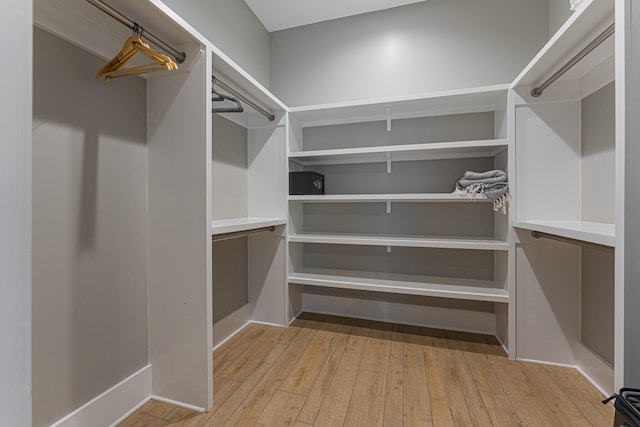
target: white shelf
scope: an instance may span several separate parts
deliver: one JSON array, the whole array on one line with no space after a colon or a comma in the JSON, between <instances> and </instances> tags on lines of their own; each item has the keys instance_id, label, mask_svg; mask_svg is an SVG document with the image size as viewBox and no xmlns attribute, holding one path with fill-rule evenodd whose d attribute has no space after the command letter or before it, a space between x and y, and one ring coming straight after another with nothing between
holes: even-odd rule
<instances>
[{"instance_id":1,"label":"white shelf","mask_svg":"<svg viewBox=\"0 0 640 427\"><path fill-rule=\"evenodd\" d=\"M328 234L311 233L302 233L289 236L289 242L310 243L355 245L376 246L405 247L418 247L431 248L454 249L493 250L508 250L509 246L507 242L491 239L481 238L437 237L413 236L371 235Z\"/></svg>"},{"instance_id":2,"label":"white shelf","mask_svg":"<svg viewBox=\"0 0 640 427\"><path fill-rule=\"evenodd\" d=\"M574 221L515 221L514 226L518 228L546 233L577 240L613 247L615 246L615 224L610 224Z\"/></svg>"},{"instance_id":3,"label":"white shelf","mask_svg":"<svg viewBox=\"0 0 640 427\"><path fill-rule=\"evenodd\" d=\"M448 193L413 193L411 194L350 194L328 195L289 195L289 202L320 203L355 203L378 202L384 202L388 201L393 202L484 202L491 201L481 194L473 195L468 195Z\"/></svg>"},{"instance_id":4,"label":"white shelf","mask_svg":"<svg viewBox=\"0 0 640 427\"><path fill-rule=\"evenodd\" d=\"M265 227L282 225L286 224L287 220L282 218L233 218L235 219L216 220L212 221L211 235L215 235L250 230Z\"/></svg>"},{"instance_id":5,"label":"white shelf","mask_svg":"<svg viewBox=\"0 0 640 427\"><path fill-rule=\"evenodd\" d=\"M292 273L289 277L289 283L324 287L414 295L459 299L508 303L509 297L506 289L498 288L496 282L467 279L458 279L400 274L320 269L303 269L302 271Z\"/></svg>"},{"instance_id":6,"label":"white shelf","mask_svg":"<svg viewBox=\"0 0 640 427\"><path fill-rule=\"evenodd\" d=\"M578 8L551 38L514 81L511 87L526 86L532 86L538 84L571 58L597 35L613 22L614 8L614 0L583 0ZM607 58L613 53L613 36L606 42L575 66L562 79L580 78L583 73Z\"/></svg>"},{"instance_id":7,"label":"white shelf","mask_svg":"<svg viewBox=\"0 0 640 427\"><path fill-rule=\"evenodd\" d=\"M303 127L386 120L385 108L390 108L392 119L396 119L477 112L492 111L505 99L509 85L494 85L489 86L429 93L409 96L392 97L388 98L297 107L289 109L295 119L300 122Z\"/></svg>"},{"instance_id":8,"label":"white shelf","mask_svg":"<svg viewBox=\"0 0 640 427\"><path fill-rule=\"evenodd\" d=\"M291 152L288 159L301 161L303 165L338 164L371 163L394 161L427 160L484 157L493 157L507 148L509 140L503 139L463 141L413 144L390 146L365 147L338 149Z\"/></svg>"}]
</instances>

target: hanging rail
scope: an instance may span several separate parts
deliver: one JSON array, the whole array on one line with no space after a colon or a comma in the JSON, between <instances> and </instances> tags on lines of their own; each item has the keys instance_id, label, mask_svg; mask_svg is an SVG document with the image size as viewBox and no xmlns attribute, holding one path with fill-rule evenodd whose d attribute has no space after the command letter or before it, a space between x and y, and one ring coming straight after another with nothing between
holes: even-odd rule
<instances>
[{"instance_id":1,"label":"hanging rail","mask_svg":"<svg viewBox=\"0 0 640 427\"><path fill-rule=\"evenodd\" d=\"M238 98L266 117L270 121L274 121L276 116L272 113L262 108L246 97L231 87L214 76L212 76L212 85L216 85L228 92L232 95Z\"/></svg>"},{"instance_id":2,"label":"hanging rail","mask_svg":"<svg viewBox=\"0 0 640 427\"><path fill-rule=\"evenodd\" d=\"M581 246L590 246L595 247L599 249L605 249L609 251L614 251L614 248L609 246L591 242L559 236L552 234L536 231L531 231L531 236L536 239L543 238Z\"/></svg>"},{"instance_id":3,"label":"hanging rail","mask_svg":"<svg viewBox=\"0 0 640 427\"><path fill-rule=\"evenodd\" d=\"M212 239L214 242L232 239L234 238L243 237L249 235L266 232L271 232L275 231L276 227L274 226L269 226L248 230L231 232L212 235Z\"/></svg>"},{"instance_id":4,"label":"hanging rail","mask_svg":"<svg viewBox=\"0 0 640 427\"><path fill-rule=\"evenodd\" d=\"M537 87L533 88L530 93L534 97L540 97L545 89L553 83L570 69L577 63L586 56L615 32L615 24L612 24L590 43L550 77Z\"/></svg>"},{"instance_id":5,"label":"hanging rail","mask_svg":"<svg viewBox=\"0 0 640 427\"><path fill-rule=\"evenodd\" d=\"M107 4L100 0L86 0L86 1L124 25L132 30L139 27L139 24L125 16ZM186 58L186 52L180 52L169 45L145 29L146 30L142 31L140 36L160 48L174 57L177 63L183 63Z\"/></svg>"}]
</instances>

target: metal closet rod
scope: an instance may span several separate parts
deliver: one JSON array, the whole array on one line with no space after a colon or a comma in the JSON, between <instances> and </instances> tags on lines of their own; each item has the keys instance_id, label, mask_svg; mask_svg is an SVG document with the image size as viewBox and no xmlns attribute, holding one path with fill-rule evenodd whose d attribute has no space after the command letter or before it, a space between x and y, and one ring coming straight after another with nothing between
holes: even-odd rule
<instances>
[{"instance_id":1,"label":"metal closet rod","mask_svg":"<svg viewBox=\"0 0 640 427\"><path fill-rule=\"evenodd\" d=\"M238 98L266 117L270 121L275 121L275 116L273 113L262 108L242 94L236 90L220 80L214 76L212 76L212 84L220 87L234 96Z\"/></svg>"},{"instance_id":2,"label":"metal closet rod","mask_svg":"<svg viewBox=\"0 0 640 427\"><path fill-rule=\"evenodd\" d=\"M612 24L590 43L550 77L537 87L533 88L530 93L532 97L537 97L541 96L544 90L553 83L570 69L577 63L586 56L615 32L615 24Z\"/></svg>"},{"instance_id":3,"label":"metal closet rod","mask_svg":"<svg viewBox=\"0 0 640 427\"><path fill-rule=\"evenodd\" d=\"M271 232L275 231L276 227L274 226L266 226L268 227L263 227L249 230L232 232L219 234L212 236L212 241L216 242L245 236L260 233L267 232Z\"/></svg>"},{"instance_id":4,"label":"metal closet rod","mask_svg":"<svg viewBox=\"0 0 640 427\"><path fill-rule=\"evenodd\" d=\"M609 251L614 251L614 248L609 246L570 238L559 236L552 234L536 231L531 231L531 236L536 239L543 238L581 246L590 246L595 247L599 249L605 249Z\"/></svg>"},{"instance_id":5,"label":"metal closet rod","mask_svg":"<svg viewBox=\"0 0 640 427\"><path fill-rule=\"evenodd\" d=\"M109 5L100 0L86 0L86 1L124 25L132 30L138 26L139 24L125 16ZM147 30L145 29L140 35L140 37L145 39L175 57L177 63L183 63L186 58L186 53L178 51L157 37Z\"/></svg>"}]
</instances>

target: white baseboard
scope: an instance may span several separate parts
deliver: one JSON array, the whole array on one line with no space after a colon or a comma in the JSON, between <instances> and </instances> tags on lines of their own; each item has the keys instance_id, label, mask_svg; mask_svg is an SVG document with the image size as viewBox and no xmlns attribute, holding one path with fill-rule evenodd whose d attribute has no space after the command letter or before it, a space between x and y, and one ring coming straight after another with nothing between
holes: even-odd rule
<instances>
[{"instance_id":1,"label":"white baseboard","mask_svg":"<svg viewBox=\"0 0 640 427\"><path fill-rule=\"evenodd\" d=\"M560 367L567 368L576 369L576 367L577 366L568 364L552 362L545 361L534 359L520 358L516 358L516 361L520 362L533 363L544 365Z\"/></svg>"},{"instance_id":2,"label":"white baseboard","mask_svg":"<svg viewBox=\"0 0 640 427\"><path fill-rule=\"evenodd\" d=\"M468 311L384 301L353 298L346 296L325 295L305 293L303 297L303 311L324 314L359 318L371 320L443 329L492 335L496 336L496 318L494 313Z\"/></svg>"},{"instance_id":3,"label":"white baseboard","mask_svg":"<svg viewBox=\"0 0 640 427\"><path fill-rule=\"evenodd\" d=\"M614 382L614 369L596 355L590 350L581 344L578 344L577 349L577 370L589 381L605 396L609 396L614 393L615 389Z\"/></svg>"},{"instance_id":4,"label":"white baseboard","mask_svg":"<svg viewBox=\"0 0 640 427\"><path fill-rule=\"evenodd\" d=\"M155 395L151 395L150 399L166 403L186 409L200 413L202 413L206 412L204 408L199 407L174 400Z\"/></svg>"},{"instance_id":5,"label":"white baseboard","mask_svg":"<svg viewBox=\"0 0 640 427\"><path fill-rule=\"evenodd\" d=\"M125 418L149 400L151 393L151 365L148 365L93 399L55 423L51 427L114 426Z\"/></svg>"},{"instance_id":6,"label":"white baseboard","mask_svg":"<svg viewBox=\"0 0 640 427\"><path fill-rule=\"evenodd\" d=\"M251 322L251 312L249 304L247 304L237 309L223 318L216 321L213 325L213 348L214 350L220 346L248 324Z\"/></svg>"}]
</instances>

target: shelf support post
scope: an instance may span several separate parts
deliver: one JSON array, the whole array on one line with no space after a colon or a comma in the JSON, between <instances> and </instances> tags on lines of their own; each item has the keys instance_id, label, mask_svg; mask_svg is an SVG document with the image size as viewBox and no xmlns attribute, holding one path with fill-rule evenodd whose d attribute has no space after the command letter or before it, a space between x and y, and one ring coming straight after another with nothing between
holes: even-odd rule
<instances>
[{"instance_id":1,"label":"shelf support post","mask_svg":"<svg viewBox=\"0 0 640 427\"><path fill-rule=\"evenodd\" d=\"M387 161L387 173L390 174L391 172L391 153L387 153L386 155Z\"/></svg>"},{"instance_id":2,"label":"shelf support post","mask_svg":"<svg viewBox=\"0 0 640 427\"><path fill-rule=\"evenodd\" d=\"M391 109L392 108L389 107L385 108L386 122L386 130L387 132L391 132Z\"/></svg>"}]
</instances>

